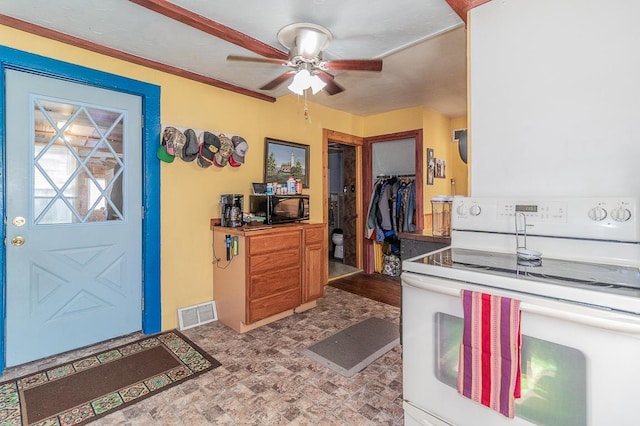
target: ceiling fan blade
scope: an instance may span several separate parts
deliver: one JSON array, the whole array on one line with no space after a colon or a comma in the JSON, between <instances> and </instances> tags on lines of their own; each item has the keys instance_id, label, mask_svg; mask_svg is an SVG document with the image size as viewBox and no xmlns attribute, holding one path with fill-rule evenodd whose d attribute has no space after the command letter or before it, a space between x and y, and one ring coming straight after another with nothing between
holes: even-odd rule
<instances>
[{"instance_id":1,"label":"ceiling fan blade","mask_svg":"<svg viewBox=\"0 0 640 426\"><path fill-rule=\"evenodd\" d=\"M283 83L289 79L295 74L295 70L291 70L282 74L259 88L259 90L272 90L276 88Z\"/></svg>"},{"instance_id":2,"label":"ceiling fan blade","mask_svg":"<svg viewBox=\"0 0 640 426\"><path fill-rule=\"evenodd\" d=\"M234 55L228 55L226 60L233 61L251 62L258 63L265 63L283 65L289 64L287 60L268 58L254 57Z\"/></svg>"},{"instance_id":3,"label":"ceiling fan blade","mask_svg":"<svg viewBox=\"0 0 640 426\"><path fill-rule=\"evenodd\" d=\"M366 60L352 59L350 60L330 60L322 61L319 68L326 70L343 70L347 71L351 70L366 71L382 71L383 61L381 60Z\"/></svg>"},{"instance_id":4,"label":"ceiling fan blade","mask_svg":"<svg viewBox=\"0 0 640 426\"><path fill-rule=\"evenodd\" d=\"M324 88L325 92L329 95L333 95L341 92L345 90L342 86L335 82L334 77L332 74L327 73L323 71L317 71L316 74L322 81L326 83L326 85Z\"/></svg>"}]
</instances>

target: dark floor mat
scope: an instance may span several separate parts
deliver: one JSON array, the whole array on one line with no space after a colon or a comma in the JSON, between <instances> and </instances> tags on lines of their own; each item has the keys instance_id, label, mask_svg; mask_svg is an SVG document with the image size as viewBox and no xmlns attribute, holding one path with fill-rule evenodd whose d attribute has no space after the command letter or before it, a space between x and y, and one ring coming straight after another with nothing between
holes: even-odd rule
<instances>
[{"instance_id":1,"label":"dark floor mat","mask_svg":"<svg viewBox=\"0 0 640 426\"><path fill-rule=\"evenodd\" d=\"M311 346L302 352L308 357L347 377L350 377L362 370L374 361L399 344L399 326L389 321L377 318L370 318L351 326Z\"/></svg>"}]
</instances>

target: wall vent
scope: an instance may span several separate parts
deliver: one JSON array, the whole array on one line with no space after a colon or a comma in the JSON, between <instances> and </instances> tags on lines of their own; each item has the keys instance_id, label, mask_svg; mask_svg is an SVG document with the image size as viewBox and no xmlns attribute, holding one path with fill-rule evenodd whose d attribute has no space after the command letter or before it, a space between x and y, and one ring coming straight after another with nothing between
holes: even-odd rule
<instances>
[{"instance_id":1,"label":"wall vent","mask_svg":"<svg viewBox=\"0 0 640 426\"><path fill-rule=\"evenodd\" d=\"M189 307L178 309L179 326L180 330L184 330L217 320L217 315L215 301L211 301L205 303Z\"/></svg>"}]
</instances>

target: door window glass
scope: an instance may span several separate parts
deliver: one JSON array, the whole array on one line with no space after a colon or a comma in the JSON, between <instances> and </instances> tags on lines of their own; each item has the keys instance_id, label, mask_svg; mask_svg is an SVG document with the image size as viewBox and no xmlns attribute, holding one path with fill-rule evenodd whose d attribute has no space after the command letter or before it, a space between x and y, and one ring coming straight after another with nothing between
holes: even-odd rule
<instances>
[{"instance_id":1,"label":"door window glass","mask_svg":"<svg viewBox=\"0 0 640 426\"><path fill-rule=\"evenodd\" d=\"M41 225L97 222L109 220L123 220L122 183L124 166L123 141L125 115L122 111L109 110L60 100L32 96L34 136L33 183L34 223Z\"/></svg>"},{"instance_id":2,"label":"door window glass","mask_svg":"<svg viewBox=\"0 0 640 426\"><path fill-rule=\"evenodd\" d=\"M523 335L521 347L521 398L516 399L516 416L526 419L543 426L564 425L585 425L587 421L586 359L583 353L576 349L544 340ZM463 322L461 318L443 313L436 313L436 377L443 383L457 389L457 381L460 343L462 338Z\"/></svg>"}]
</instances>

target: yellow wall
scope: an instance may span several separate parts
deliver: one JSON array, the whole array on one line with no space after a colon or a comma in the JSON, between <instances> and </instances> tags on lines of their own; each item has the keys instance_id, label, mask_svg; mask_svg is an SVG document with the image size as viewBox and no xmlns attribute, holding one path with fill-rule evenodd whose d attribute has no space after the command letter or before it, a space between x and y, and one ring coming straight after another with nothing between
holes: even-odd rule
<instances>
[{"instance_id":1,"label":"yellow wall","mask_svg":"<svg viewBox=\"0 0 640 426\"><path fill-rule=\"evenodd\" d=\"M463 162L458 153L458 143L452 143L452 149L450 166L449 168L452 172L452 176L455 180L455 187L456 195L469 195L468 169L467 164ZM455 129L463 129L468 128L467 123L467 117L461 117L451 120L451 134L452 136Z\"/></svg>"},{"instance_id":2,"label":"yellow wall","mask_svg":"<svg viewBox=\"0 0 640 426\"><path fill-rule=\"evenodd\" d=\"M162 329L177 327L177 309L214 299L212 234L209 229L210 218L220 216L218 201L221 193L235 193L250 194L250 182L261 181L263 176L264 138L271 137L310 145L310 187L304 191L314 200L322 200L322 128L359 136L370 136L420 128L425 128L425 147L434 147L437 156L448 159L444 146L450 146L451 121L436 112L419 107L406 109L364 118L335 110L309 102L310 121L303 118L303 100L293 96L286 96L272 103L236 94L203 84L73 47L6 27L0 25L0 39L6 46L151 83L161 86L161 120L163 124L219 131L242 135L250 145L245 164L237 169L229 167L201 169L195 163L185 163L180 160L161 164L161 189ZM322 221L322 206L321 202L311 202L311 221ZM433 193L427 188L425 200L438 193L446 193L438 183Z\"/></svg>"},{"instance_id":3,"label":"yellow wall","mask_svg":"<svg viewBox=\"0 0 640 426\"><path fill-rule=\"evenodd\" d=\"M410 130L420 129L423 125L423 107L414 107L368 116L364 118L364 137L369 137L400 132Z\"/></svg>"}]
</instances>

